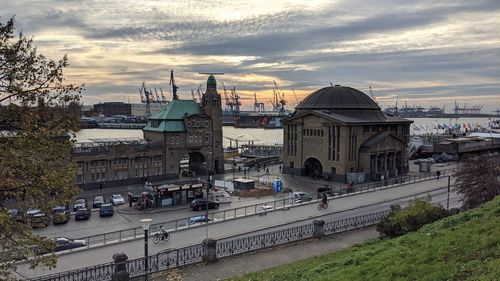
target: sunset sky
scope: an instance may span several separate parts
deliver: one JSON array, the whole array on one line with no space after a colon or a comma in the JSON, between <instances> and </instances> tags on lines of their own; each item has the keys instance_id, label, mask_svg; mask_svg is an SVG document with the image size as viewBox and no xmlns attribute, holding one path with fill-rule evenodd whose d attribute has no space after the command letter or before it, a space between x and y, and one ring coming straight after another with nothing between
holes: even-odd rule
<instances>
[{"instance_id":1,"label":"sunset sky","mask_svg":"<svg viewBox=\"0 0 500 281\"><path fill-rule=\"evenodd\" d=\"M84 103L88 104L106 101L140 102L138 90L144 80L151 87L162 88L170 100L169 77L170 69L174 69L180 97L191 98L191 89L196 90L200 84L205 84L207 76L197 72L225 72L224 76L216 76L221 94L223 81L228 88L235 86L248 110L253 103L253 94L270 109L274 79L285 93L289 106L294 107L297 102L291 90L295 89L299 101L308 94L331 83L354 87L368 94L370 85L381 107L393 105L398 97L399 105L407 104L446 106L446 111L450 111L454 101L471 104L484 104L483 114L500 108L500 0L413 1L389 0L359 1L355 0L335 1L311 0L307 1L243 0L196 1L158 0L135 1L89 0L0 0L0 20L4 23L15 14L17 28L34 39L39 51L51 58L57 59L67 53L71 65L66 71L67 82L85 83Z\"/></svg>"}]
</instances>

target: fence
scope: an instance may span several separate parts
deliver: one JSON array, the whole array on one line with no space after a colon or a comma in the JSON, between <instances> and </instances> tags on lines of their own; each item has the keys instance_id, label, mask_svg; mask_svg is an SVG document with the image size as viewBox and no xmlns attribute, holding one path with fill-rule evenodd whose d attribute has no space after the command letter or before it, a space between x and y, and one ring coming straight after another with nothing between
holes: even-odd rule
<instances>
[{"instance_id":1,"label":"fence","mask_svg":"<svg viewBox=\"0 0 500 281\"><path fill-rule=\"evenodd\" d=\"M259 234L233 239L217 241L216 248L216 252L217 258L223 258L274 247L315 237L316 231L314 224L306 224L300 226ZM127 261L126 268L131 277L141 276L147 273L153 273L160 271L184 266L198 263L202 261L205 252L203 243L178 249L171 249L148 257L148 269L146 273L145 266L145 258L139 258ZM29 279L29 281L67 281L91 280L95 281L102 280L104 281L112 279L114 270L114 262L100 265ZM389 211L382 211L329 222L325 223L321 232L328 235L356 229L376 224L386 217Z\"/></svg>"},{"instance_id":2,"label":"fence","mask_svg":"<svg viewBox=\"0 0 500 281\"><path fill-rule=\"evenodd\" d=\"M268 207L267 210L271 209L278 210L304 205L310 203L303 201L299 202L287 197L282 199L224 210L209 213L209 218L214 222L218 222L226 220L238 218L251 215L259 214L264 206ZM435 174L431 173L412 175L375 182L371 183L356 185L352 187L342 189L336 195L329 197L331 199L352 194L385 188L395 187L412 182L427 180L435 178ZM143 237L144 232L141 227L127 229L75 239L85 240L87 247L123 242ZM186 217L177 220L161 222L151 225L150 232L152 234L156 233L162 225L166 231L171 232L199 226L202 224L190 225L188 222L190 217ZM454 169L441 171L441 177L453 174ZM317 194L313 194L311 198L319 198ZM316 202L316 200L312 200L309 202Z\"/></svg>"}]
</instances>

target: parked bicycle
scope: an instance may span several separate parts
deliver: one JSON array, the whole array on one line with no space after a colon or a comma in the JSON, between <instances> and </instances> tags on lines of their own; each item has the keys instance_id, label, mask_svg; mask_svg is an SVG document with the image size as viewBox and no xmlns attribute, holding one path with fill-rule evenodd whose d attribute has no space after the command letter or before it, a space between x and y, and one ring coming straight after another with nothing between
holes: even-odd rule
<instances>
[{"instance_id":1,"label":"parked bicycle","mask_svg":"<svg viewBox=\"0 0 500 281\"><path fill-rule=\"evenodd\" d=\"M328 204L327 202L325 203L326 202L321 202L321 204L320 202L317 208L319 209L317 210L326 209L328 208Z\"/></svg>"}]
</instances>

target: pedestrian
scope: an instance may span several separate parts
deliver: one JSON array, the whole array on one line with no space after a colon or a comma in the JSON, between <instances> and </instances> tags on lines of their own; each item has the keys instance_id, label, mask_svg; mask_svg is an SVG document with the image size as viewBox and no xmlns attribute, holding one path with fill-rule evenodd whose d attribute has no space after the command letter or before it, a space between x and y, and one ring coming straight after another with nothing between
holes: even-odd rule
<instances>
[{"instance_id":1,"label":"pedestrian","mask_svg":"<svg viewBox=\"0 0 500 281\"><path fill-rule=\"evenodd\" d=\"M279 171L282 172L282 167L283 166L279 165Z\"/></svg>"},{"instance_id":2,"label":"pedestrian","mask_svg":"<svg viewBox=\"0 0 500 281\"><path fill-rule=\"evenodd\" d=\"M437 176L438 181L439 179L441 174L440 170L437 170L436 174Z\"/></svg>"},{"instance_id":3,"label":"pedestrian","mask_svg":"<svg viewBox=\"0 0 500 281\"><path fill-rule=\"evenodd\" d=\"M103 186L103 184L101 182L99 187L102 192Z\"/></svg>"},{"instance_id":4,"label":"pedestrian","mask_svg":"<svg viewBox=\"0 0 500 281\"><path fill-rule=\"evenodd\" d=\"M270 174L269 169L270 168L266 168L266 174L269 175Z\"/></svg>"}]
</instances>

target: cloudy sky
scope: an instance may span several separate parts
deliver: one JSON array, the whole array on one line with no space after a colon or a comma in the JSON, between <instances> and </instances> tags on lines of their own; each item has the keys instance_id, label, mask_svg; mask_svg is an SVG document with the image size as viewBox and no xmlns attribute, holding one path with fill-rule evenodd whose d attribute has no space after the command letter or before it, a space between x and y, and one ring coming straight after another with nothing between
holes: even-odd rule
<instances>
[{"instance_id":1,"label":"cloudy sky","mask_svg":"<svg viewBox=\"0 0 500 281\"><path fill-rule=\"evenodd\" d=\"M229 88L235 86L249 110L253 101L253 92L269 109L274 80L286 95L287 100L291 107L308 94L331 83L351 86L369 94L369 85L382 108L398 103L445 106L449 112L454 101L471 104L484 104L483 113L500 108L500 0L458 0L450 1L428 0L421 1L379 0L364 1L356 0L331 1L315 0L207 0L203 1L181 0L137 0L133 1L93 0L0 0L0 19L2 23L15 14L17 27L27 35L33 36L39 51L55 59L67 54L72 64L66 72L67 82L84 83L87 90L83 99L86 104L108 101L140 102L138 89L144 80L151 87L162 88L170 100L169 79L170 69L174 69L180 97L191 98L191 90L206 82L206 76L197 72L224 72L226 75L216 77L222 93L221 81ZM295 89L296 99L290 89Z\"/></svg>"}]
</instances>

